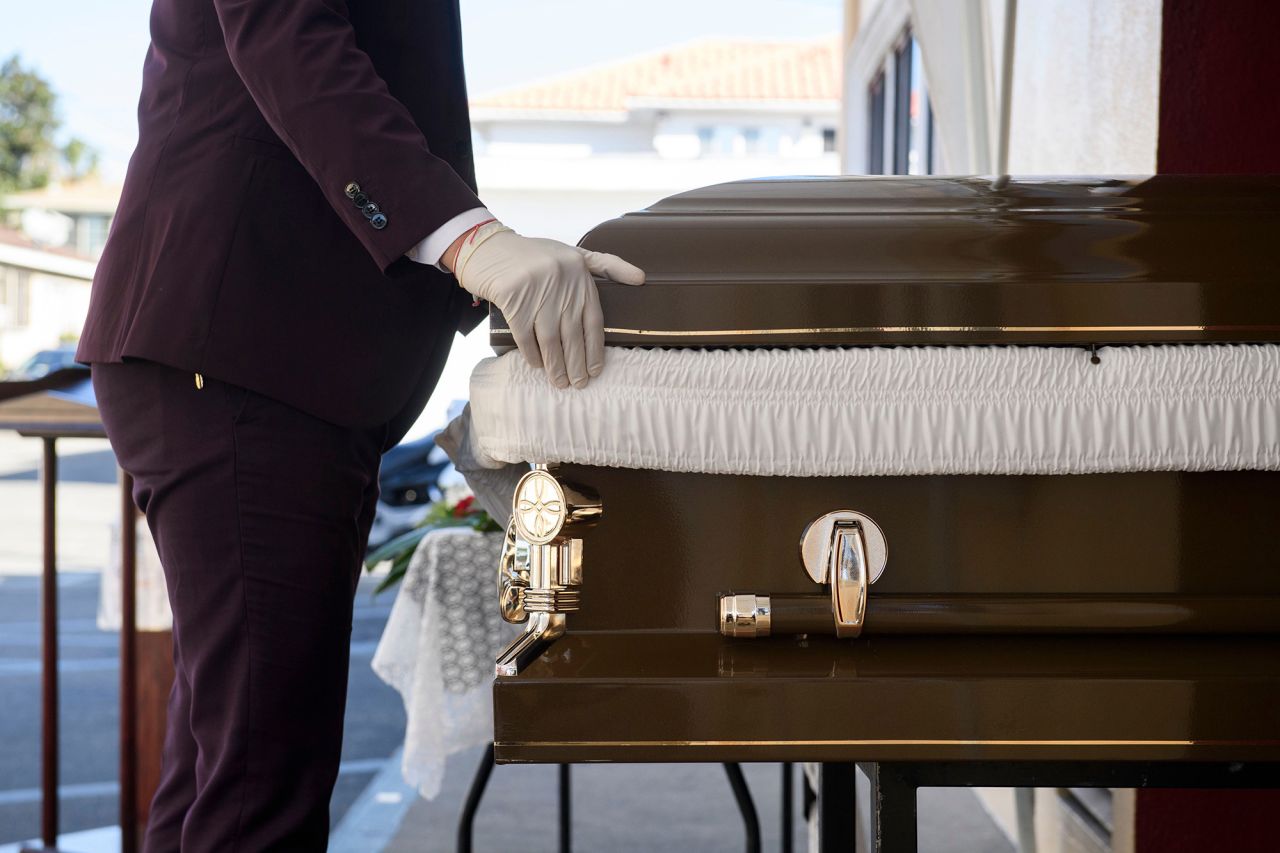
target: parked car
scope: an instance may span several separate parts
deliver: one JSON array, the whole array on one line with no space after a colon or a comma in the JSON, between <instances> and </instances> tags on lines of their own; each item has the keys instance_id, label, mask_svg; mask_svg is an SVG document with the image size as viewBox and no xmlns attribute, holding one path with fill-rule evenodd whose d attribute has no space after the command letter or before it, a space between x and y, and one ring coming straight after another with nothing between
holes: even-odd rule
<instances>
[{"instance_id":1,"label":"parked car","mask_svg":"<svg viewBox=\"0 0 1280 853\"><path fill-rule=\"evenodd\" d=\"M55 349L43 350L36 353L10 372L5 378L14 381L39 379L48 374L61 369L75 366L75 344L69 344Z\"/></svg>"},{"instance_id":2,"label":"parked car","mask_svg":"<svg viewBox=\"0 0 1280 853\"><path fill-rule=\"evenodd\" d=\"M384 454L379 475L380 494L368 544L369 552L413 528L426 515L431 503L441 498L446 487L461 480L447 456L435 443L438 431L424 438L399 444Z\"/></svg>"}]
</instances>

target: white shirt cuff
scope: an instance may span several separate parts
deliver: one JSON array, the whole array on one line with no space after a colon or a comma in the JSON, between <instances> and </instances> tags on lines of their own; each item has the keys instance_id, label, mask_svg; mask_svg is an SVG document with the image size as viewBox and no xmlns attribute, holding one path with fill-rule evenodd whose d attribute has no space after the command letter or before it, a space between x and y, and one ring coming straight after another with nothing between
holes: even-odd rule
<instances>
[{"instance_id":1,"label":"white shirt cuff","mask_svg":"<svg viewBox=\"0 0 1280 853\"><path fill-rule=\"evenodd\" d=\"M454 241L468 230L486 221L494 218L487 208L479 207L460 213L442 225L406 253L407 257L416 262L435 266L445 272L450 272L440 262L445 252Z\"/></svg>"}]
</instances>

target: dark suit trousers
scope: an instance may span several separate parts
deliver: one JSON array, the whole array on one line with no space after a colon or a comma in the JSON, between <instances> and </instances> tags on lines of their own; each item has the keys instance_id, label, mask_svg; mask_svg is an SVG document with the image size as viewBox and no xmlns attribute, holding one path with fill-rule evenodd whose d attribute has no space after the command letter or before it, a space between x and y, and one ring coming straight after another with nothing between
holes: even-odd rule
<instances>
[{"instance_id":1,"label":"dark suit trousers","mask_svg":"<svg viewBox=\"0 0 1280 853\"><path fill-rule=\"evenodd\" d=\"M92 364L92 379L105 428L121 466L134 477L134 498L152 530L166 577L174 618L175 681L170 697L161 783L153 801L144 846L146 853L322 851L327 845L329 799L338 771L346 694L353 598L378 494L377 476L382 452L401 437L415 413L371 429L341 428L244 388L210 379L198 391L192 373L147 361Z\"/></svg>"}]
</instances>

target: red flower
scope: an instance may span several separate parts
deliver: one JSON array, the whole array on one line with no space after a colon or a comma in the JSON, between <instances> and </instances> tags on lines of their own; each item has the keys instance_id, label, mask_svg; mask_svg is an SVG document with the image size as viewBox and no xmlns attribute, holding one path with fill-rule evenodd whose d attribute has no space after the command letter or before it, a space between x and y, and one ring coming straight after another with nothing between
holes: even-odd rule
<instances>
[{"instance_id":1,"label":"red flower","mask_svg":"<svg viewBox=\"0 0 1280 853\"><path fill-rule=\"evenodd\" d=\"M459 501L455 506L452 513L456 517L464 517L472 512L475 500L475 496L467 496Z\"/></svg>"}]
</instances>

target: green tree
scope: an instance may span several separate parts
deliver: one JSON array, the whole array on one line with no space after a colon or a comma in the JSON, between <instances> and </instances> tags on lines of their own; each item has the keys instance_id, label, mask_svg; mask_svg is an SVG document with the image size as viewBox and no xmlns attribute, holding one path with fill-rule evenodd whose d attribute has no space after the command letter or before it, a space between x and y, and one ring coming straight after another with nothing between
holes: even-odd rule
<instances>
[{"instance_id":1,"label":"green tree","mask_svg":"<svg viewBox=\"0 0 1280 853\"><path fill-rule=\"evenodd\" d=\"M68 179L80 179L95 172L99 164L99 154L90 144L75 136L59 148L53 139L61 123L57 113L57 97L49 83L31 69L24 68L18 56L14 55L0 64L0 193L43 187L58 169Z\"/></svg>"},{"instance_id":2,"label":"green tree","mask_svg":"<svg viewBox=\"0 0 1280 853\"><path fill-rule=\"evenodd\" d=\"M75 180L80 179L96 172L100 160L98 152L85 141L77 137L73 137L61 148L61 153L69 178Z\"/></svg>"},{"instance_id":3,"label":"green tree","mask_svg":"<svg viewBox=\"0 0 1280 853\"><path fill-rule=\"evenodd\" d=\"M61 152L54 143L54 135L60 124L56 111L56 96L48 82L32 70L24 67L16 55L4 61L0 68L0 192L39 188L46 184ZM87 152L79 151L77 157L83 159Z\"/></svg>"}]
</instances>

